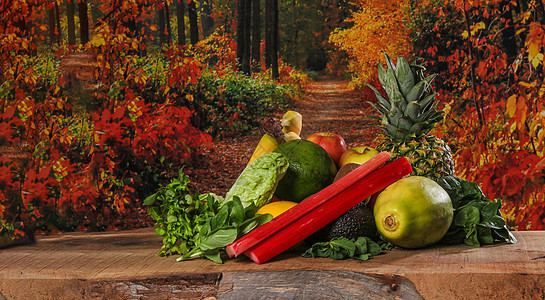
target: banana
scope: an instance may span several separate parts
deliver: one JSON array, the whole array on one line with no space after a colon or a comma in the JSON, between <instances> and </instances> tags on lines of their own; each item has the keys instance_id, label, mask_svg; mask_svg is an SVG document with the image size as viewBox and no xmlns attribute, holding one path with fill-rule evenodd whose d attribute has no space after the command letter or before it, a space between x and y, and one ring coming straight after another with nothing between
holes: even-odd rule
<instances>
[{"instance_id":1,"label":"banana","mask_svg":"<svg viewBox=\"0 0 545 300\"><path fill-rule=\"evenodd\" d=\"M301 134L302 126L302 115L298 112L290 110L286 112L281 120L282 130L284 133L293 132L297 134L298 136Z\"/></svg>"},{"instance_id":2,"label":"banana","mask_svg":"<svg viewBox=\"0 0 545 300\"><path fill-rule=\"evenodd\" d=\"M253 153L247 165L251 163L259 157L267 153L274 151L279 144L279 141L274 137L268 134L264 134L260 140Z\"/></svg>"}]
</instances>

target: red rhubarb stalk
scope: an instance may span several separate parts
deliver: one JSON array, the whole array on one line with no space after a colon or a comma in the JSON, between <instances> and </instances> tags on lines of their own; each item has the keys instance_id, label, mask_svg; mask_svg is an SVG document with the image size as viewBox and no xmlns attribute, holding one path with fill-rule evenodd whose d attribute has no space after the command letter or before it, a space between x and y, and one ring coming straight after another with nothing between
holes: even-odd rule
<instances>
[{"instance_id":1,"label":"red rhubarb stalk","mask_svg":"<svg viewBox=\"0 0 545 300\"><path fill-rule=\"evenodd\" d=\"M226 247L226 251L229 257L237 256L256 245L264 239L282 229L294 221L300 218L329 200L338 194L385 164L390 158L389 152L382 152L377 155L353 171L325 188L319 192L311 196L289 210L278 216L269 222L253 230ZM367 197L359 199L362 201Z\"/></svg>"},{"instance_id":2,"label":"red rhubarb stalk","mask_svg":"<svg viewBox=\"0 0 545 300\"><path fill-rule=\"evenodd\" d=\"M411 173L412 169L406 158L403 157L374 171L349 187L343 190L328 201L299 218L295 220L287 226L264 239L259 243L243 253L258 264L264 263L279 254L301 241L328 224L356 205L364 199L383 189L394 182Z\"/></svg>"}]
</instances>

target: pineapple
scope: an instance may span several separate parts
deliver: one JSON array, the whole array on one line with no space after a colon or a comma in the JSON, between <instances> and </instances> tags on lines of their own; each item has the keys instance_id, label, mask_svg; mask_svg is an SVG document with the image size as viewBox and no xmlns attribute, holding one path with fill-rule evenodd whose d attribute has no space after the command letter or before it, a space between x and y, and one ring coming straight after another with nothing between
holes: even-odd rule
<instances>
[{"instance_id":1,"label":"pineapple","mask_svg":"<svg viewBox=\"0 0 545 300\"><path fill-rule=\"evenodd\" d=\"M402 156L407 157L413 168L413 175L425 176L435 180L447 175L454 175L454 164L451 151L448 145L441 139L429 134L438 121L443 119L444 112L435 109L435 93L430 85L436 74L424 77L423 73L425 67L415 62L410 65L402 56L398 57L397 63L395 67L388 54L384 53L387 64L387 71L379 61L378 70L378 78L387 95L387 99L383 97L377 89L369 85L376 95L378 103L370 103L382 116L376 118L381 119L382 139L376 150L390 152L393 159Z\"/></svg>"}]
</instances>

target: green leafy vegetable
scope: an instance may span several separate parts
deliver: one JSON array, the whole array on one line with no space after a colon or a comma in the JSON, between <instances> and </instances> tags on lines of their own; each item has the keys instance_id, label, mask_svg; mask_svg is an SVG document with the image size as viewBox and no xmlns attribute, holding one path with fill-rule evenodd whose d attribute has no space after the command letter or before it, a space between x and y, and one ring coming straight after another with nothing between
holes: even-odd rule
<instances>
[{"instance_id":1,"label":"green leafy vegetable","mask_svg":"<svg viewBox=\"0 0 545 300\"><path fill-rule=\"evenodd\" d=\"M202 228L200 234L200 238L192 249L177 259L177 261L182 261L198 257L204 257L218 263L222 263L220 251L240 237L252 229L265 223L272 219L272 215L268 214L261 214L255 215L255 206L252 202L247 208L244 208L238 196L234 196L231 201L225 202L219 210L217 214L210 218ZM253 215L248 220L244 217L249 215Z\"/></svg>"},{"instance_id":2,"label":"green leafy vegetable","mask_svg":"<svg viewBox=\"0 0 545 300\"><path fill-rule=\"evenodd\" d=\"M229 191L226 193L225 202L231 201L234 195L240 197L242 205L246 207L253 203L258 208L268 203L272 197L280 180L285 174L289 165L287 158L283 154L274 152L265 154L258 158L247 167L245 168Z\"/></svg>"},{"instance_id":3,"label":"green leafy vegetable","mask_svg":"<svg viewBox=\"0 0 545 300\"><path fill-rule=\"evenodd\" d=\"M226 246L242 235L272 219L271 214L256 215L257 209L253 203L244 208L238 196L233 196L232 201L224 202L223 198L212 193L206 194L191 193L188 187L189 177L183 173L183 168L179 173L179 178L174 179L167 185L145 199L143 204L149 206L148 213L155 221L155 232L163 238L163 245L159 252L159 256L165 256L175 254L182 255L177 261L200 257L204 257L218 263L222 262L220 251Z\"/></svg>"},{"instance_id":4,"label":"green leafy vegetable","mask_svg":"<svg viewBox=\"0 0 545 300\"><path fill-rule=\"evenodd\" d=\"M356 239L349 239L342 237L336 237L327 242L320 242L316 243L303 253L302 257L329 257L333 259L340 260L348 258L363 260L367 260L372 256L379 255L382 251L382 247L368 237L359 237Z\"/></svg>"},{"instance_id":5,"label":"green leafy vegetable","mask_svg":"<svg viewBox=\"0 0 545 300\"><path fill-rule=\"evenodd\" d=\"M148 213L155 221L155 232L163 238L163 245L159 252L159 256L166 256L172 254L185 254L196 245L199 237L199 233L207 221L215 215L223 199L213 194L207 194L199 195L198 193L192 194L188 188L189 180L188 176L183 173L183 168L179 172L179 178L172 179L168 185L160 188L157 192L149 196L144 200L143 204L149 206Z\"/></svg>"},{"instance_id":6,"label":"green leafy vegetable","mask_svg":"<svg viewBox=\"0 0 545 300\"><path fill-rule=\"evenodd\" d=\"M438 180L439 185L441 185L450 196L454 210L454 219L449 229L441 242L447 244L455 244L464 243L468 245L477 247L488 244L493 244L496 242L506 242L517 243L516 239L507 228L506 223L500 211L502 203L500 199L493 201L486 198L482 191L476 183L465 181L459 178L452 176L447 176Z\"/></svg>"}]
</instances>

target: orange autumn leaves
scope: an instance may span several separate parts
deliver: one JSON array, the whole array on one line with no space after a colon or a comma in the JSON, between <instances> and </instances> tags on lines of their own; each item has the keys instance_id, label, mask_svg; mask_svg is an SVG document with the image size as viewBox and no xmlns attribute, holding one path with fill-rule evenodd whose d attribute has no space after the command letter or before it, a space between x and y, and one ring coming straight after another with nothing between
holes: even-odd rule
<instances>
[{"instance_id":1,"label":"orange autumn leaves","mask_svg":"<svg viewBox=\"0 0 545 300\"><path fill-rule=\"evenodd\" d=\"M346 52L349 56L348 65L348 70L355 75L355 83L359 85L371 80L375 73L377 63L380 56L380 51L384 51L390 54L391 57L409 53L411 49L408 30L404 24L409 16L408 13L409 1L403 0L399 1L363 0L357 0L358 10L354 12L348 22L354 25L345 29L338 29L331 34L330 41L339 49Z\"/></svg>"},{"instance_id":2,"label":"orange autumn leaves","mask_svg":"<svg viewBox=\"0 0 545 300\"><path fill-rule=\"evenodd\" d=\"M393 58L402 53L412 58L421 57L425 59L429 73L438 73L435 83L439 106L446 111L446 119L439 124L434 133L448 142L454 151L457 175L466 180L477 182L488 197L502 199L504 203L503 212L512 228L520 230L545 230L545 87L543 83L545 43L545 13L533 2L521 5L521 2L489 0L466 1L460 0L453 1L433 0L419 2L418 6L410 6L410 2L404 0L392 2L373 0L359 0L348 29L336 30L329 40L341 50L346 51L350 59L348 63L358 85L373 81L380 50L386 50Z\"/></svg>"}]
</instances>

